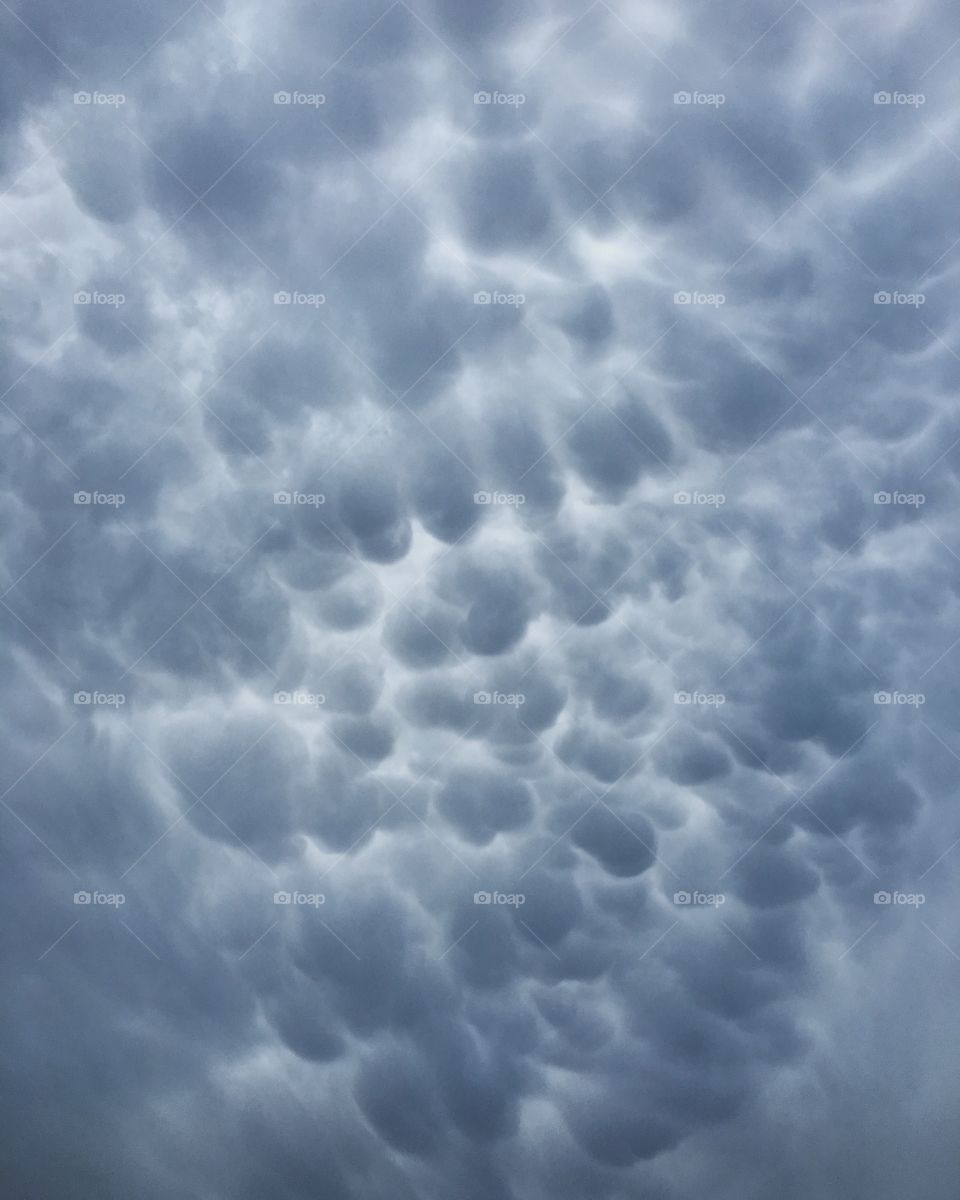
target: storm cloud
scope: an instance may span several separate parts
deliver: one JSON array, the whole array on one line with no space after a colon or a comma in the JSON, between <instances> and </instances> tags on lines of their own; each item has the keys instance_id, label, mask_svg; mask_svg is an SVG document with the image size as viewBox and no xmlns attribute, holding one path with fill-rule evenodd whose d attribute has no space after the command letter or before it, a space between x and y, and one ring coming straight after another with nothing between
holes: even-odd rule
<instances>
[{"instance_id":1,"label":"storm cloud","mask_svg":"<svg viewBox=\"0 0 960 1200\"><path fill-rule=\"evenodd\" d=\"M764 1199L953 1200L957 1175L958 769L960 315L949 284L960 268L960 15L949 4L536 0L164 0L148 5L13 0L0 6L1 536L0 837L4 985L2 1164L9 1194L53 1200L353 1200Z\"/></svg>"}]
</instances>

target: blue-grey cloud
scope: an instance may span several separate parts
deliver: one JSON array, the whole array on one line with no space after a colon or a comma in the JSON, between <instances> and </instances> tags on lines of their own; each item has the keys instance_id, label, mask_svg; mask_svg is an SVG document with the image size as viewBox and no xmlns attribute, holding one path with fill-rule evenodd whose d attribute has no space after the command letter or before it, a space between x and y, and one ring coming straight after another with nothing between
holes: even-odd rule
<instances>
[{"instance_id":1,"label":"blue-grey cloud","mask_svg":"<svg viewBox=\"0 0 960 1200\"><path fill-rule=\"evenodd\" d=\"M792 6L440 0L112 5L13 0L0 11L1 432L1 800L6 1102L2 1159L11 1194L63 1197L497 1198L871 1197L952 1200L957 1172L952 1000L957 957L956 684L958 331L950 282L957 270L958 16L947 4Z\"/></svg>"}]
</instances>

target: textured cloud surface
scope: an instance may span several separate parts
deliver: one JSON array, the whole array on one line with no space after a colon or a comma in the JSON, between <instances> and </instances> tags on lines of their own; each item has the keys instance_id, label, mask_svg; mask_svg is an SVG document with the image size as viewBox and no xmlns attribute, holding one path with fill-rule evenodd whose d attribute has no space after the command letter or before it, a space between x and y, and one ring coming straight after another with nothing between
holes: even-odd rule
<instances>
[{"instance_id":1,"label":"textured cloud surface","mask_svg":"<svg viewBox=\"0 0 960 1200\"><path fill-rule=\"evenodd\" d=\"M580 1200L768 1200L954 1200L960 1166L957 1093L960 569L960 314L951 285L960 270L960 13L945 2L675 4L666 0L157 0L152 4L11 0L1 5L0 160L2 502L0 796L4 962L2 1163L8 1194L35 1200Z\"/></svg>"}]
</instances>

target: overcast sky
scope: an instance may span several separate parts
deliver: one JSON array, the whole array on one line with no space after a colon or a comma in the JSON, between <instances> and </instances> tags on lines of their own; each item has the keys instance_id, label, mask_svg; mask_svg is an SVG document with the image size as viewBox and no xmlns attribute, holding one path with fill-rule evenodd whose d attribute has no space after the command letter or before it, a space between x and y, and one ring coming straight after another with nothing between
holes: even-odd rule
<instances>
[{"instance_id":1,"label":"overcast sky","mask_svg":"<svg viewBox=\"0 0 960 1200\"><path fill-rule=\"evenodd\" d=\"M960 327L960 12L946 0L395 0L0 0L0 497L0 835L3 957L2 1164L6 1194L36 1200L955 1200L958 1152L960 653Z\"/></svg>"}]
</instances>

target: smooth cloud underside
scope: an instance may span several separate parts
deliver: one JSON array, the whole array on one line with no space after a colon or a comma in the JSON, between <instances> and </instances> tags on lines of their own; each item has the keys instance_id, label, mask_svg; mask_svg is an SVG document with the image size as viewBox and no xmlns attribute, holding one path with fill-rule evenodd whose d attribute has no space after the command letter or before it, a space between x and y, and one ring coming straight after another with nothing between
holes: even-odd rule
<instances>
[{"instance_id":1,"label":"smooth cloud underside","mask_svg":"<svg viewBox=\"0 0 960 1200\"><path fill-rule=\"evenodd\" d=\"M3 1165L10 1195L63 1199L544 1200L551 1198L953 1200L956 1176L957 770L959 323L953 318L960 132L960 16L946 3L866 5L468 0L12 3L0 8L0 227L4 256L0 427L4 430L0 847L5 951Z\"/></svg>"}]
</instances>

